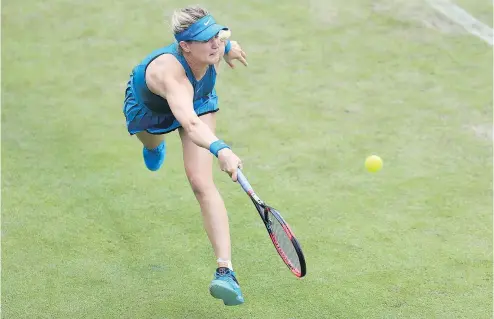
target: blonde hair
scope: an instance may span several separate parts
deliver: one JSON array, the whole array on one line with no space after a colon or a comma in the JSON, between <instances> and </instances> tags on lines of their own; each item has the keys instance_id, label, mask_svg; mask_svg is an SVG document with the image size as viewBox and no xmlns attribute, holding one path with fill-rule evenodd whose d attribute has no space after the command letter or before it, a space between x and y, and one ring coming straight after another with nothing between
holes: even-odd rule
<instances>
[{"instance_id":1,"label":"blonde hair","mask_svg":"<svg viewBox=\"0 0 494 319\"><path fill-rule=\"evenodd\" d=\"M205 16L209 15L209 11L206 9L197 5L189 6L174 11L173 15L171 19L171 27L174 34L180 33L188 28L197 21Z\"/></svg>"}]
</instances>

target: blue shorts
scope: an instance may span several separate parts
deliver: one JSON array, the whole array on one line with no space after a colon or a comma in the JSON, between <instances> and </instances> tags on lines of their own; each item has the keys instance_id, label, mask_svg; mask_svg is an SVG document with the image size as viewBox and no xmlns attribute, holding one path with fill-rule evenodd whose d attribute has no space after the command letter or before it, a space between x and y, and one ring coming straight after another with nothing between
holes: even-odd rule
<instances>
[{"instance_id":1,"label":"blue shorts","mask_svg":"<svg viewBox=\"0 0 494 319\"><path fill-rule=\"evenodd\" d=\"M175 130L181 126L172 113L158 113L151 110L145 105L137 102L132 85L132 81L129 81L125 93L125 98L123 106L123 112L126 118L127 130L132 135L142 131L146 131L152 134L165 134ZM207 97L194 101L194 110L198 116L219 111L217 94L211 94Z\"/></svg>"}]
</instances>

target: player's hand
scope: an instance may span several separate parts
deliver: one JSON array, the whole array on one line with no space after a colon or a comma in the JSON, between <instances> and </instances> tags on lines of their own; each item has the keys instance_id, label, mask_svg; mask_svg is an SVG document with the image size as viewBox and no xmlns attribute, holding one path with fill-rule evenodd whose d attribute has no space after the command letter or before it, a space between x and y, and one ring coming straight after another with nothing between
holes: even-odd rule
<instances>
[{"instance_id":1,"label":"player's hand","mask_svg":"<svg viewBox=\"0 0 494 319\"><path fill-rule=\"evenodd\" d=\"M230 41L231 45L231 48L227 55L223 56L226 62L231 68L235 68L235 65L233 64L233 60L238 60L243 64L248 67L248 64L246 60L246 54L238 43L239 42L231 40L233 41Z\"/></svg>"},{"instance_id":2,"label":"player's hand","mask_svg":"<svg viewBox=\"0 0 494 319\"><path fill-rule=\"evenodd\" d=\"M225 149L221 149L218 153L218 158L221 170L228 173L231 178L235 183L237 180L237 169L240 168L242 169L242 163L239 157L235 154L230 149L226 148Z\"/></svg>"}]
</instances>

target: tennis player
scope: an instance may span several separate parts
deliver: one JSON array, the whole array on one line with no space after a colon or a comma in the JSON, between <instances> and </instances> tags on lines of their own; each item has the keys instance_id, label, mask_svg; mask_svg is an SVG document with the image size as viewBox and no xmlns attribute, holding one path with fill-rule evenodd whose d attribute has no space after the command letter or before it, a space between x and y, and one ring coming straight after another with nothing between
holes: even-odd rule
<instances>
[{"instance_id":1,"label":"tennis player","mask_svg":"<svg viewBox=\"0 0 494 319\"><path fill-rule=\"evenodd\" d=\"M229 225L225 204L214 183L212 171L213 155L217 157L221 170L229 174L233 181L237 181L237 168L242 168L241 160L230 148L227 144L215 135L216 118L215 114L219 109L215 86L218 71L222 58L233 69L235 59L247 66L246 55L240 46L236 41L224 40L221 35L229 32L228 28L217 23L205 8L197 6L188 6L174 12L172 19L172 29L176 41L149 54L132 70L125 93L123 108L129 134L136 136L142 142L144 163L149 170L156 171L163 165L166 152L164 135L178 129L182 144L184 166L188 180L201 208L204 226L217 259L217 267L209 288L211 295L216 298L222 299L225 305L236 305L244 303L244 299L231 262L231 247Z\"/></svg>"}]
</instances>

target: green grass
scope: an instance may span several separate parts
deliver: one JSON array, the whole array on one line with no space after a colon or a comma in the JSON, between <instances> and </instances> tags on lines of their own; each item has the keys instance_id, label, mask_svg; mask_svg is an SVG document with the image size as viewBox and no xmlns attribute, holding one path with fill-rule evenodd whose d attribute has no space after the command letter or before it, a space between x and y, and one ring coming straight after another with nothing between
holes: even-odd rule
<instances>
[{"instance_id":1,"label":"green grass","mask_svg":"<svg viewBox=\"0 0 494 319\"><path fill-rule=\"evenodd\" d=\"M157 174L145 170L138 141L127 135L121 108L125 83L132 66L153 48L169 43L172 38L162 18L184 2L176 1L4 1L2 8L2 309L4 318L446 318L492 318L492 48L478 38L462 32L442 32L419 21L432 16L423 2L377 1L225 1L212 0L205 4L218 19L233 28L233 37L247 50L250 67L223 71L218 80L221 110L218 114L218 135L228 141L244 161L246 175L261 196L281 211L297 234L307 257L308 275L301 281L292 276L276 254L255 211L241 190L216 168L214 173L230 213L235 267L247 301L242 307L226 308L206 291L216 263L202 226L199 209L184 176L178 135L168 135L168 159ZM471 0L458 2L491 26L492 6ZM366 173L362 163L371 152L382 156L385 168L377 174Z\"/></svg>"}]
</instances>

